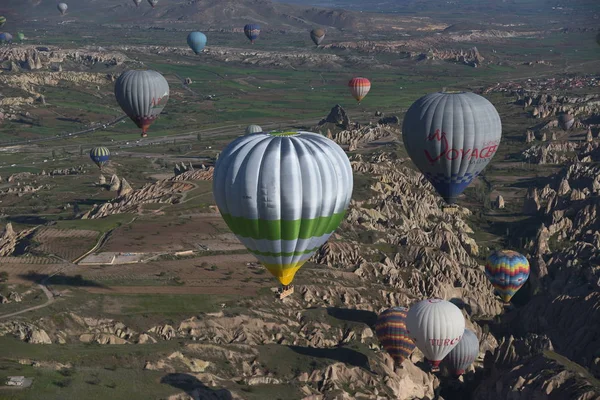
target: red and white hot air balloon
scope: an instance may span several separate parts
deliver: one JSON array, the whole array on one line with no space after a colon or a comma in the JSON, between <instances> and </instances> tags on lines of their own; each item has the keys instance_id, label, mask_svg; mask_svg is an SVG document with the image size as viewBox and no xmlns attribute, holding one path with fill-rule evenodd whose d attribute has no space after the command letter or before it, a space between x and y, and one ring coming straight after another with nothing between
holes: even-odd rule
<instances>
[{"instance_id":1,"label":"red and white hot air balloon","mask_svg":"<svg viewBox=\"0 0 600 400\"><path fill-rule=\"evenodd\" d=\"M349 81L348 85L350 89L352 96L356 99L359 105L362 100L368 93L370 91L371 85L370 81L366 78L360 77L355 77Z\"/></svg>"},{"instance_id":2,"label":"red and white hot air balloon","mask_svg":"<svg viewBox=\"0 0 600 400\"><path fill-rule=\"evenodd\" d=\"M406 318L406 326L409 336L425 356L432 368L432 371L438 371L440 363L453 348L457 346L463 335L465 327L465 320L463 315L459 308L450 302L439 299L429 299L418 302L410 308Z\"/></svg>"}]
</instances>

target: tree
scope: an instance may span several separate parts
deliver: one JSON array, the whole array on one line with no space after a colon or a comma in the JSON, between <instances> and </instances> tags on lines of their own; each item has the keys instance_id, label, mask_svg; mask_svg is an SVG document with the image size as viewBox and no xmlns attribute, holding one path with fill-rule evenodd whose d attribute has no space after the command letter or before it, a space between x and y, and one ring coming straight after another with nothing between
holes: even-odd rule
<instances>
[{"instance_id":1,"label":"tree","mask_svg":"<svg viewBox=\"0 0 600 400\"><path fill-rule=\"evenodd\" d=\"M202 140L202 136L199 132L197 135L197 140L200 141Z\"/></svg>"},{"instance_id":2,"label":"tree","mask_svg":"<svg viewBox=\"0 0 600 400\"><path fill-rule=\"evenodd\" d=\"M0 274L0 282L6 282L8 279L9 275L7 271L1 271Z\"/></svg>"},{"instance_id":3,"label":"tree","mask_svg":"<svg viewBox=\"0 0 600 400\"><path fill-rule=\"evenodd\" d=\"M56 154L55 150L52 150L52 158L55 159L56 158Z\"/></svg>"}]
</instances>

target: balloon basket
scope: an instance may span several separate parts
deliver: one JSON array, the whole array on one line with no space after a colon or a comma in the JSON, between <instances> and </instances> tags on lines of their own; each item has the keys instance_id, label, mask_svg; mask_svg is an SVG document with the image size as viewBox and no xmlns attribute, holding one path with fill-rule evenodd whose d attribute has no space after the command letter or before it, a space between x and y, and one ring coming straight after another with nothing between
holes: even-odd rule
<instances>
[{"instance_id":1,"label":"balloon basket","mask_svg":"<svg viewBox=\"0 0 600 400\"><path fill-rule=\"evenodd\" d=\"M443 206L442 209L443 212L448 214L452 215L456 214L459 210L459 207L453 205L451 206Z\"/></svg>"},{"instance_id":2,"label":"balloon basket","mask_svg":"<svg viewBox=\"0 0 600 400\"><path fill-rule=\"evenodd\" d=\"M284 287L280 288L277 294L278 299L282 300L283 299L289 296L294 293L294 286L282 286Z\"/></svg>"}]
</instances>

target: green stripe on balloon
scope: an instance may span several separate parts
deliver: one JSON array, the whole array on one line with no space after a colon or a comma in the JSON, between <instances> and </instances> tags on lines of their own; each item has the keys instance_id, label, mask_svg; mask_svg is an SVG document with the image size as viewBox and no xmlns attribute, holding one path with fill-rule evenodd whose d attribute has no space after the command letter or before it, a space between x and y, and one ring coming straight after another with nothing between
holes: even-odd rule
<instances>
[{"instance_id":1,"label":"green stripe on balloon","mask_svg":"<svg viewBox=\"0 0 600 400\"><path fill-rule=\"evenodd\" d=\"M334 231L344 218L345 211L330 216L320 217L313 219L285 220L273 220L251 219L243 217L235 217L228 214L221 214L229 228L237 235L258 240L260 239L275 240L286 240L307 239L320 236Z\"/></svg>"}]
</instances>

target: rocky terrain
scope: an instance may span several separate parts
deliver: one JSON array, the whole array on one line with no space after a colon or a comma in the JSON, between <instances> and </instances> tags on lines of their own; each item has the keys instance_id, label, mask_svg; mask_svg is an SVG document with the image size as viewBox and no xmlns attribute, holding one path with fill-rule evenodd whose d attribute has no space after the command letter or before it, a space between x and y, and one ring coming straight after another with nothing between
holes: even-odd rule
<instances>
[{"instance_id":1,"label":"rocky terrain","mask_svg":"<svg viewBox=\"0 0 600 400\"><path fill-rule=\"evenodd\" d=\"M544 186L531 188L522 209L539 225L537 236L527 244L532 266L531 284L521 290L529 300L523 307L506 311L483 272L483 260L489 249L478 245L470 223L471 211L463 207L450 214L440 207L441 201L428 182L391 148L381 147L374 152L360 152L363 145L400 136L399 125L375 123L363 126L354 123L338 105L319 123L336 142L360 151L350 158L358 187L344 222L334 237L317 252L310 262L326 268L280 303L267 298L249 300L244 312L219 311L137 329L115 318L100 318L71 311L38 319L0 322L0 332L30 343L53 344L82 342L106 345L134 345L186 339L185 345L163 357L144 360L144 369L165 372L166 378L181 372L193 375L208 386L187 393L194 398L245 398L243 393L213 390L210 386L223 386L227 382L250 386L292 384L300 389L305 399L455 399L467 393L482 399L568 398L587 400L600 396L594 379L600 376L600 342L596 334L600 329L600 237L598 201L600 169L593 163L600 161L596 139L568 148L588 161L566 166ZM417 349L401 368L394 368L391 358L379 348L373 329L375 314L390 306L405 305L430 296L450 299L462 309L468 327L476 332L481 342L479 358L462 379L456 381L421 370L422 355ZM115 199L94 207L81 218L94 219L121 213L143 213L143 204L174 204L186 201L186 193L195 187L194 181L212 180L212 167L176 166L175 176L134 189L123 179L102 177L98 183L118 193ZM320 354L338 361L304 372L274 373L265 361L264 346L292 349L300 354ZM0 250L9 255L21 236L31 234L27 230L16 234L7 226ZM318 316L320 312L354 321L335 325ZM43 368L43 363L30 359L22 361ZM219 367L225 359L228 368ZM339 284L329 285L334 278Z\"/></svg>"}]
</instances>

